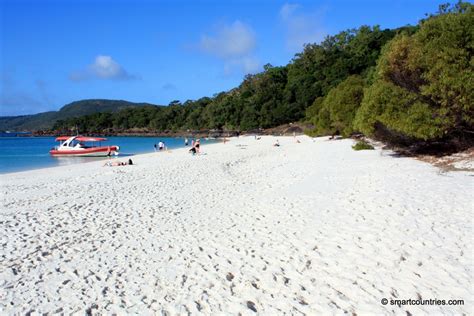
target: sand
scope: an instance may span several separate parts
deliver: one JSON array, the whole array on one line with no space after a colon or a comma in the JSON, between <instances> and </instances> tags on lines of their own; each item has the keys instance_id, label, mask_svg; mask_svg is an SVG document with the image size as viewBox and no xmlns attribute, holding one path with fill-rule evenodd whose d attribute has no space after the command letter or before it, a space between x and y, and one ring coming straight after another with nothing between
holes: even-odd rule
<instances>
[{"instance_id":1,"label":"sand","mask_svg":"<svg viewBox=\"0 0 474 316\"><path fill-rule=\"evenodd\" d=\"M143 315L234 314L253 315L346 313L359 315L389 313L404 314L471 314L473 310L472 268L473 264L473 199L474 177L472 172L443 172L427 163L408 158L397 158L388 151L355 151L351 149L352 140L329 141L325 138L312 139L301 136L299 144L291 137L278 137L282 147L272 147L275 138L268 136L256 141L253 137L232 138L229 142L204 146L202 155L192 156L184 149L134 156L134 166L104 167L102 161L1 175L2 206L0 216L0 314L48 313L137 314ZM384 299L463 299L465 304L456 306L438 305L399 306L380 303Z\"/></svg>"}]
</instances>

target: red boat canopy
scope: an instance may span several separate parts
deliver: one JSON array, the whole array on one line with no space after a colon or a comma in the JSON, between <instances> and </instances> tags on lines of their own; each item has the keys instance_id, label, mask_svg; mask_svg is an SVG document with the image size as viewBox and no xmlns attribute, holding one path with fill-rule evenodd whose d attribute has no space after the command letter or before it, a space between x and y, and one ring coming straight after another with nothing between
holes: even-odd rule
<instances>
[{"instance_id":1,"label":"red boat canopy","mask_svg":"<svg viewBox=\"0 0 474 316\"><path fill-rule=\"evenodd\" d=\"M81 142L94 142L104 141L108 140L106 138L90 137L78 136L74 139ZM65 141L71 137L73 136L60 136L55 139L55 141Z\"/></svg>"}]
</instances>

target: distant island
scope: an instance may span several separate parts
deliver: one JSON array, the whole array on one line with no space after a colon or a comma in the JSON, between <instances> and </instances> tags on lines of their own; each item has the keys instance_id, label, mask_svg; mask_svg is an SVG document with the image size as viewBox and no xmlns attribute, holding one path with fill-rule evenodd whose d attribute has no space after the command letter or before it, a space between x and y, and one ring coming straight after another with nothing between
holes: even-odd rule
<instances>
[{"instance_id":1,"label":"distant island","mask_svg":"<svg viewBox=\"0 0 474 316\"><path fill-rule=\"evenodd\" d=\"M97 113L105 112L114 113L125 109L129 109L144 106L157 106L149 103L135 103L122 100L91 99L73 102L63 106L59 111L50 111L31 115L13 116L0 117L0 131L31 131L52 130L56 122L73 118L76 118Z\"/></svg>"},{"instance_id":2,"label":"distant island","mask_svg":"<svg viewBox=\"0 0 474 316\"><path fill-rule=\"evenodd\" d=\"M441 5L438 12L420 21L417 25L383 30L378 27L363 26L328 36L321 44L309 44L285 66L265 65L262 73L247 75L238 87L212 96L183 102L173 101L167 106L111 100L84 100L71 103L57 111L24 116L0 117L0 131L36 131L42 133L68 133L75 131L86 134L173 133L177 134L189 131L214 130L228 132L257 131L297 122L305 124L307 134L312 136L327 135L341 135L345 137L360 133L402 147L434 147L441 152L461 150L474 145L474 73L472 65L474 17L473 4L459 1L456 5Z\"/></svg>"}]
</instances>

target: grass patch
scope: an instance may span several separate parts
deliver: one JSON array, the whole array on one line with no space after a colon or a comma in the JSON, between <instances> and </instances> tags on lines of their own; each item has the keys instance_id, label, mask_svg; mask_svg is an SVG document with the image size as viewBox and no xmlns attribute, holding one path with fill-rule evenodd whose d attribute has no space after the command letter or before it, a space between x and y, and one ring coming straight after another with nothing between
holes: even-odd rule
<instances>
[{"instance_id":1,"label":"grass patch","mask_svg":"<svg viewBox=\"0 0 474 316\"><path fill-rule=\"evenodd\" d=\"M374 147L365 141L358 141L352 148L357 151L362 150L373 150L374 148Z\"/></svg>"}]
</instances>

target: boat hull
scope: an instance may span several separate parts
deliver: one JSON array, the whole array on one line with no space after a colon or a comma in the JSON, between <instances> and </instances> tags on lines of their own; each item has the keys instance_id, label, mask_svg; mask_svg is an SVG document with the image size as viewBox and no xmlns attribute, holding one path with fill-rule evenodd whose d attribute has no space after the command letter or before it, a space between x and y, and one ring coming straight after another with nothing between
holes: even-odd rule
<instances>
[{"instance_id":1,"label":"boat hull","mask_svg":"<svg viewBox=\"0 0 474 316\"><path fill-rule=\"evenodd\" d=\"M65 157L63 156L80 157L105 157L118 154L119 146L108 146L106 147L94 147L90 148L72 149L67 150L61 149L63 150L52 149L49 153L53 156L60 156Z\"/></svg>"}]
</instances>

